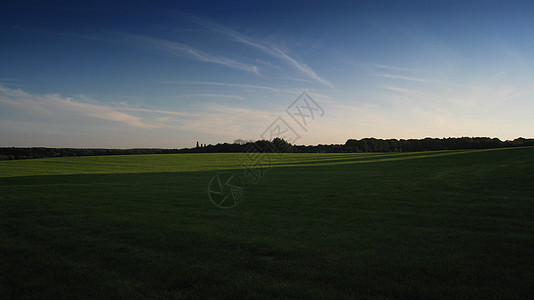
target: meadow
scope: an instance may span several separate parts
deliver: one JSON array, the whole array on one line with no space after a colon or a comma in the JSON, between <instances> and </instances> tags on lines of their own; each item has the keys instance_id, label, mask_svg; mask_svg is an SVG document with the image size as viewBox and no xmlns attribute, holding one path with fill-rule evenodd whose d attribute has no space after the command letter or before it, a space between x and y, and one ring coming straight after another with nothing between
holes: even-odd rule
<instances>
[{"instance_id":1,"label":"meadow","mask_svg":"<svg viewBox=\"0 0 534 300\"><path fill-rule=\"evenodd\" d=\"M0 299L27 298L80 299L108 298L161 299L198 298L381 298L533 298L534 292L534 147L517 148L403 153L332 154L285 154L274 156L259 184L246 184L242 201L232 209L218 209L208 199L208 184L215 175L225 171L243 176L244 170L238 160L246 154L177 154L77 157L7 161L0 161Z\"/></svg>"}]
</instances>

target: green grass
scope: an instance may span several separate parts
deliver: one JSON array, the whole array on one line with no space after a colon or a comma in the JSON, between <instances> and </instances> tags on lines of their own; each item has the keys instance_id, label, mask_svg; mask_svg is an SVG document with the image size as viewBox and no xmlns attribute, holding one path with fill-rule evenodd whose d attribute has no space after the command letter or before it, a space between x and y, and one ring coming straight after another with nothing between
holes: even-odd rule
<instances>
[{"instance_id":1,"label":"green grass","mask_svg":"<svg viewBox=\"0 0 534 300\"><path fill-rule=\"evenodd\" d=\"M0 298L50 298L57 299L90 298L348 298L533 298L534 292L534 147L476 151L450 151L392 154L286 154L275 157L260 184L248 184L242 202L231 210L216 209L208 199L207 186L212 177L221 172L244 174L238 161L244 154L196 154L88 157L0 161Z\"/></svg>"}]
</instances>

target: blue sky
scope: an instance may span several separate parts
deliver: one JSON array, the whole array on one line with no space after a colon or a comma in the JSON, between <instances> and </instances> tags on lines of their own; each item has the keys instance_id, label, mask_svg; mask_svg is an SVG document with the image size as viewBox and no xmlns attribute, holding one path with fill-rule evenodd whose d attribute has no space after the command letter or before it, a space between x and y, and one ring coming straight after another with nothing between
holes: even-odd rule
<instances>
[{"instance_id":1,"label":"blue sky","mask_svg":"<svg viewBox=\"0 0 534 300\"><path fill-rule=\"evenodd\" d=\"M534 1L346 1L312 2L160 1L117 2L103 1L13 1L0 7L0 146L97 147L125 148L138 147L182 148L201 143L231 142L236 139L257 139L280 115L300 135L297 144L343 143L350 138L418 138L429 137L486 136L502 138L534 137ZM292 122L285 110L303 91L307 92L324 111L324 115L309 121L305 130Z\"/></svg>"}]
</instances>

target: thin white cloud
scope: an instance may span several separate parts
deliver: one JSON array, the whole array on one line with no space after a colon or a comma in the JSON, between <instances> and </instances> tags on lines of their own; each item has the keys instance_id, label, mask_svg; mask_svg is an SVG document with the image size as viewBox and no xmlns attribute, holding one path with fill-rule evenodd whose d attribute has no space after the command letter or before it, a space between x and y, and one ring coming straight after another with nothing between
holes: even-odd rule
<instances>
[{"instance_id":1,"label":"thin white cloud","mask_svg":"<svg viewBox=\"0 0 534 300\"><path fill-rule=\"evenodd\" d=\"M178 112L172 111L161 110L149 109L141 108L123 107L119 107L115 109L117 110L124 111L130 111L147 112L151 113L164 114L180 116L191 116L191 113Z\"/></svg>"},{"instance_id":2,"label":"thin white cloud","mask_svg":"<svg viewBox=\"0 0 534 300\"><path fill-rule=\"evenodd\" d=\"M179 97L194 98L204 97L223 98L241 100L245 100L245 98L241 96L235 95L218 94L202 93L199 93L195 94L185 94L179 95Z\"/></svg>"},{"instance_id":3,"label":"thin white cloud","mask_svg":"<svg viewBox=\"0 0 534 300\"><path fill-rule=\"evenodd\" d=\"M396 71L418 72L427 72L426 70L420 69L411 68L401 67L390 65L381 64L371 63L362 63L359 65L366 66L367 66L380 69L386 69Z\"/></svg>"},{"instance_id":4,"label":"thin white cloud","mask_svg":"<svg viewBox=\"0 0 534 300\"><path fill-rule=\"evenodd\" d=\"M314 81L306 79L301 78L289 77L284 77L281 79L285 79L295 81L307 83L314 83Z\"/></svg>"},{"instance_id":5,"label":"thin white cloud","mask_svg":"<svg viewBox=\"0 0 534 300\"><path fill-rule=\"evenodd\" d=\"M57 94L45 95L36 95L28 93L20 89L11 89L0 85L0 102L4 107L2 109L14 109L16 114L23 115L27 117L38 115L38 116L52 121L64 119L68 117L73 118L86 117L99 119L121 123L134 127L141 128L156 128L160 126L145 122L142 118L121 112L113 108L108 106L90 103L80 102L70 97L63 97Z\"/></svg>"},{"instance_id":6,"label":"thin white cloud","mask_svg":"<svg viewBox=\"0 0 534 300\"><path fill-rule=\"evenodd\" d=\"M140 47L145 47L164 51L175 55L186 56L200 61L218 64L228 67L252 73L258 75L259 71L257 67L253 65L247 64L234 60L225 57L212 55L185 44L148 36L138 35L125 35L123 41L134 44Z\"/></svg>"},{"instance_id":7,"label":"thin white cloud","mask_svg":"<svg viewBox=\"0 0 534 300\"><path fill-rule=\"evenodd\" d=\"M507 71L501 71L503 72L499 72L491 76L491 79L496 79L505 75L509 72Z\"/></svg>"},{"instance_id":8,"label":"thin white cloud","mask_svg":"<svg viewBox=\"0 0 534 300\"><path fill-rule=\"evenodd\" d=\"M266 45L251 39L231 29L215 23L212 21L206 19L193 16L189 18L194 22L206 28L227 36L240 43L257 49L265 53L282 61L293 68L318 82L327 86L333 89L333 84L322 78L311 68L302 62L299 62L275 45Z\"/></svg>"},{"instance_id":9,"label":"thin white cloud","mask_svg":"<svg viewBox=\"0 0 534 300\"><path fill-rule=\"evenodd\" d=\"M203 51L194 48L188 45L181 43L166 40L148 36L129 34L115 33L109 36L93 35L84 35L73 33L58 31L12 26L13 29L22 30L28 30L67 37L72 37L76 38L106 42L126 42L141 47L147 47L168 52L172 54L188 56L194 59L205 62L213 63L248 72L258 75L259 71L256 66L243 63L225 57L212 55Z\"/></svg>"},{"instance_id":10,"label":"thin white cloud","mask_svg":"<svg viewBox=\"0 0 534 300\"><path fill-rule=\"evenodd\" d=\"M102 106L95 106L78 103L79 108L86 110L93 109L93 112L87 112L86 115L96 118L118 122L124 123L134 127L145 128L154 128L161 127L155 125L149 124L144 122L141 118L127 114L122 112L116 111L108 107Z\"/></svg>"},{"instance_id":11,"label":"thin white cloud","mask_svg":"<svg viewBox=\"0 0 534 300\"><path fill-rule=\"evenodd\" d=\"M299 63L294 59L281 50L275 47L271 47L272 51L279 57L291 65L292 65L298 70L307 75L311 78L333 89L333 84L320 77L309 67L303 63Z\"/></svg>"},{"instance_id":12,"label":"thin white cloud","mask_svg":"<svg viewBox=\"0 0 534 300\"><path fill-rule=\"evenodd\" d=\"M438 80L429 79L425 78L421 78L398 75L384 74L372 74L375 76L379 77L395 79L411 81L420 82L435 82Z\"/></svg>"},{"instance_id":13,"label":"thin white cloud","mask_svg":"<svg viewBox=\"0 0 534 300\"><path fill-rule=\"evenodd\" d=\"M84 100L80 95L74 98L54 94L42 95L30 93L20 89L12 89L0 85L0 112L1 120L11 125L24 123L24 132L33 139L26 144L35 143L35 134L27 133L42 131L44 136L57 137L57 128L67 128L63 138L76 138L77 132L94 133L91 137L97 140L100 138L105 139L111 136L101 132L102 128L114 128L113 123L127 125L120 130L127 130L128 134L121 137L123 141L131 139L136 136L151 134L163 136L164 134L190 136L201 133L208 139L218 142L231 141L237 138L256 139L275 118L277 112L271 112L239 106L210 103L204 104L195 110L182 112L168 110L137 107L130 107L125 104L113 105L104 105L93 99ZM10 136L10 143L21 144L19 140ZM157 129L159 130L142 131L138 129ZM132 139L132 146L136 145Z\"/></svg>"},{"instance_id":14,"label":"thin white cloud","mask_svg":"<svg viewBox=\"0 0 534 300\"><path fill-rule=\"evenodd\" d=\"M397 92L410 96L422 96L427 95L426 93L420 90L413 89L399 88L401 87L385 86L384 89L395 92Z\"/></svg>"},{"instance_id":15,"label":"thin white cloud","mask_svg":"<svg viewBox=\"0 0 534 300\"><path fill-rule=\"evenodd\" d=\"M191 85L209 85L227 87L240 87L244 88L261 89L274 91L278 91L280 90L275 88L264 86L253 85L243 84L237 84L231 83L217 82L195 81L166 81L165 84Z\"/></svg>"}]
</instances>

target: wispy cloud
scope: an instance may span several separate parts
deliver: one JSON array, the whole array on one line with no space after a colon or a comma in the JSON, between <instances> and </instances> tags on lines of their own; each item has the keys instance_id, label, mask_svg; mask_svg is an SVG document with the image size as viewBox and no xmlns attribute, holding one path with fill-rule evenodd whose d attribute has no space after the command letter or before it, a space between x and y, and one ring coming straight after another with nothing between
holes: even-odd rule
<instances>
[{"instance_id":1,"label":"wispy cloud","mask_svg":"<svg viewBox=\"0 0 534 300\"><path fill-rule=\"evenodd\" d=\"M226 57L213 55L197 49L185 44L181 43L158 38L148 36L127 34L129 35L124 35L124 42L135 44L136 46L150 48L167 52L174 55L185 56L201 61L223 65L231 68L253 73L258 75L259 71L257 67L253 65L243 63Z\"/></svg>"},{"instance_id":2,"label":"wispy cloud","mask_svg":"<svg viewBox=\"0 0 534 300\"><path fill-rule=\"evenodd\" d=\"M390 91L401 93L410 96L422 96L426 95L426 93L420 90L412 89L401 88L399 87L387 86L383 88Z\"/></svg>"},{"instance_id":3,"label":"wispy cloud","mask_svg":"<svg viewBox=\"0 0 534 300\"><path fill-rule=\"evenodd\" d=\"M272 57L276 58L303 74L304 74L310 78L333 89L333 84L322 78L311 68L304 63L298 61L282 50L276 45L261 43L243 35L227 27L223 26L205 18L202 18L194 16L189 16L192 21L204 27L229 37L233 40L244 45L257 49Z\"/></svg>"},{"instance_id":4,"label":"wispy cloud","mask_svg":"<svg viewBox=\"0 0 534 300\"><path fill-rule=\"evenodd\" d=\"M275 56L277 56L291 65L292 65L298 70L307 75L311 78L333 89L334 88L333 84L324 79L320 77L309 67L303 63L299 63L294 59L278 48L274 47L271 48Z\"/></svg>"},{"instance_id":5,"label":"wispy cloud","mask_svg":"<svg viewBox=\"0 0 534 300\"><path fill-rule=\"evenodd\" d=\"M123 103L115 105L102 103L82 96L66 97L56 94L41 95L27 92L21 89L13 89L0 85L0 119L6 124L25 123L24 127L32 132L43 131L50 136L54 135L54 130L59 127L65 128L76 126L78 130L82 127L92 132L110 128L119 128L128 134L122 136L127 140L141 134L157 135L178 133L189 136L200 133L204 134L215 142L231 141L237 138L259 138L259 134L273 121L275 113L267 111L239 106L215 103L206 103L194 109L186 111L177 111L139 107L132 107ZM139 129L147 129L151 131L145 131Z\"/></svg>"},{"instance_id":6,"label":"wispy cloud","mask_svg":"<svg viewBox=\"0 0 534 300\"><path fill-rule=\"evenodd\" d=\"M226 57L209 54L203 51L182 43L167 40L149 36L131 34L117 33L109 33L106 35L86 35L61 31L33 28L28 28L16 26L10 26L10 28L18 30L32 31L61 36L90 40L94 40L103 42L122 43L132 44L138 47L150 48L167 52L174 55L186 56L201 61L223 65L231 68L253 73L258 75L259 71L257 66L240 62Z\"/></svg>"},{"instance_id":7,"label":"wispy cloud","mask_svg":"<svg viewBox=\"0 0 534 300\"><path fill-rule=\"evenodd\" d=\"M425 78L421 78L405 76L400 75L384 74L373 74L373 76L381 77L386 78L396 79L403 80L421 82L435 82L438 80L429 79Z\"/></svg>"},{"instance_id":8,"label":"wispy cloud","mask_svg":"<svg viewBox=\"0 0 534 300\"><path fill-rule=\"evenodd\" d=\"M274 88L266 86L251 85L245 84L238 84L230 83L218 82L196 81L166 81L165 84L189 85L209 85L213 86L232 87L250 88L255 89L261 89L275 91L279 91L279 89Z\"/></svg>"},{"instance_id":9,"label":"wispy cloud","mask_svg":"<svg viewBox=\"0 0 534 300\"><path fill-rule=\"evenodd\" d=\"M183 94L178 96L180 97L193 98L206 97L221 98L234 99L241 100L245 100L245 98L241 96L237 95L216 94L204 93L198 93L196 94Z\"/></svg>"},{"instance_id":10,"label":"wispy cloud","mask_svg":"<svg viewBox=\"0 0 534 300\"><path fill-rule=\"evenodd\" d=\"M381 64L371 63L361 63L358 65L369 67L380 69L384 69L396 71L418 72L427 72L426 70L413 68L401 67L390 65Z\"/></svg>"},{"instance_id":11,"label":"wispy cloud","mask_svg":"<svg viewBox=\"0 0 534 300\"><path fill-rule=\"evenodd\" d=\"M13 78L0 78L0 85L6 86L19 87L25 87L25 85L17 83L19 81Z\"/></svg>"},{"instance_id":12,"label":"wispy cloud","mask_svg":"<svg viewBox=\"0 0 534 300\"><path fill-rule=\"evenodd\" d=\"M188 112L180 112L163 110L149 109L144 108L124 107L117 107L116 110L121 111L131 111L144 112L162 114L172 115L179 116L192 116L192 114Z\"/></svg>"},{"instance_id":13,"label":"wispy cloud","mask_svg":"<svg viewBox=\"0 0 534 300\"><path fill-rule=\"evenodd\" d=\"M0 85L0 105L3 106L2 110L9 109L20 115L30 118L35 115L53 121L67 118L77 118L81 117L98 119L116 122L139 128L155 128L160 127L156 124L152 124L145 121L142 118L119 111L109 106L82 102L76 100L70 97L63 97L57 94L43 95L30 94L20 89L11 89Z\"/></svg>"}]
</instances>

